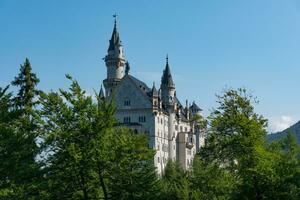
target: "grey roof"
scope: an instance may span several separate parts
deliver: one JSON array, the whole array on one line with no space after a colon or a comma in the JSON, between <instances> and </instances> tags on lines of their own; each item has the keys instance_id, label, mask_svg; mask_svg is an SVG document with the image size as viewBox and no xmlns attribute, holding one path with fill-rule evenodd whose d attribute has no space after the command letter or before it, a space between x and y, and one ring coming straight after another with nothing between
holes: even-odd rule
<instances>
[{"instance_id":1,"label":"grey roof","mask_svg":"<svg viewBox=\"0 0 300 200\"><path fill-rule=\"evenodd\" d=\"M177 117L179 117L183 120L187 121L187 114L181 103L178 99L179 98L175 97L175 101L180 109L181 110L180 114L181 115Z\"/></svg>"},{"instance_id":2,"label":"grey roof","mask_svg":"<svg viewBox=\"0 0 300 200\"><path fill-rule=\"evenodd\" d=\"M202 111L201 107L200 109L199 107L194 101L191 107L190 105L190 109L193 110L198 111Z\"/></svg>"},{"instance_id":3,"label":"grey roof","mask_svg":"<svg viewBox=\"0 0 300 200\"><path fill-rule=\"evenodd\" d=\"M121 42L119 34L117 30L117 26L116 21L115 19L114 27L113 31L112 36L109 42L109 46L108 51L113 50L115 50L115 48L121 45Z\"/></svg>"},{"instance_id":4,"label":"grey roof","mask_svg":"<svg viewBox=\"0 0 300 200\"><path fill-rule=\"evenodd\" d=\"M157 93L155 94L159 95L159 93L156 89L154 84L151 90L144 82L143 82L131 75L125 75L128 76L136 85L136 86L142 90L142 92L149 97L149 99L150 101L153 94L153 93ZM184 121L188 121L187 118L187 114L185 110L177 97L175 95L175 101L180 108L181 112L180 111L180 116L176 116L179 117ZM162 109L164 110L164 104Z\"/></svg>"},{"instance_id":5,"label":"grey roof","mask_svg":"<svg viewBox=\"0 0 300 200\"><path fill-rule=\"evenodd\" d=\"M161 80L161 84L164 85L171 87L175 87L172 77L168 61L168 56L166 59L166 66L163 72L163 75Z\"/></svg>"},{"instance_id":6,"label":"grey roof","mask_svg":"<svg viewBox=\"0 0 300 200\"><path fill-rule=\"evenodd\" d=\"M136 85L138 87L145 93L146 93L147 96L150 96L151 89L143 82L131 75L128 75L128 76Z\"/></svg>"}]
</instances>

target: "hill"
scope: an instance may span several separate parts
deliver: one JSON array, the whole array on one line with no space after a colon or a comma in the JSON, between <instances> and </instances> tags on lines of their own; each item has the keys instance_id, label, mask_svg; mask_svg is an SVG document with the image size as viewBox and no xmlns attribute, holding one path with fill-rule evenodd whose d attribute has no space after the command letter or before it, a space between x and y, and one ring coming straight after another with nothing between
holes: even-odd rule
<instances>
[{"instance_id":1,"label":"hill","mask_svg":"<svg viewBox=\"0 0 300 200\"><path fill-rule=\"evenodd\" d=\"M280 132L274 133L267 135L267 139L270 141L277 140L287 136L287 135L289 131L290 130L295 136L297 140L297 143L300 144L300 121L299 121L290 127Z\"/></svg>"}]
</instances>

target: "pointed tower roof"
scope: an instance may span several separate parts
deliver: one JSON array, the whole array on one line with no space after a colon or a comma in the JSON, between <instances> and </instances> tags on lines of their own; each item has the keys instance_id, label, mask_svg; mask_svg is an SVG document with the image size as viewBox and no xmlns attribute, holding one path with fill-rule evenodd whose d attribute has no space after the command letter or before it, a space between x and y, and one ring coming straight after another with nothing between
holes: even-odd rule
<instances>
[{"instance_id":1,"label":"pointed tower roof","mask_svg":"<svg viewBox=\"0 0 300 200\"><path fill-rule=\"evenodd\" d=\"M173 81L169 65L168 60L168 56L167 54L166 61L166 66L163 72L163 75L161 81L162 85L166 85L170 87L175 87L175 85Z\"/></svg>"},{"instance_id":2,"label":"pointed tower roof","mask_svg":"<svg viewBox=\"0 0 300 200\"><path fill-rule=\"evenodd\" d=\"M192 106L191 104L190 109L198 112L198 111L202 111L201 107L200 109L199 107L193 100Z\"/></svg>"},{"instance_id":3,"label":"pointed tower roof","mask_svg":"<svg viewBox=\"0 0 300 200\"><path fill-rule=\"evenodd\" d=\"M117 22L116 18L117 16L116 14L112 16L115 18L114 22L114 26L111 38L109 42L109 46L108 51L115 50L115 48L121 45L121 42L119 34L117 28Z\"/></svg>"},{"instance_id":4,"label":"pointed tower roof","mask_svg":"<svg viewBox=\"0 0 300 200\"><path fill-rule=\"evenodd\" d=\"M155 84L153 81L153 85L151 93L152 93L152 97L158 97L158 95L159 95L157 90L155 86Z\"/></svg>"},{"instance_id":5,"label":"pointed tower roof","mask_svg":"<svg viewBox=\"0 0 300 200\"><path fill-rule=\"evenodd\" d=\"M102 85L101 83L101 87L99 93L99 97L101 98L105 98L105 96Z\"/></svg>"}]
</instances>

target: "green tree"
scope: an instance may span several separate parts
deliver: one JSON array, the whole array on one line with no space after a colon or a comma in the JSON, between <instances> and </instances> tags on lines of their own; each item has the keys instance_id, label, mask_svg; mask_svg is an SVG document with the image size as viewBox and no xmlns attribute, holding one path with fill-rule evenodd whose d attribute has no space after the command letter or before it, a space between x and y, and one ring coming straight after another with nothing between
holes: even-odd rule
<instances>
[{"instance_id":1,"label":"green tree","mask_svg":"<svg viewBox=\"0 0 300 200\"><path fill-rule=\"evenodd\" d=\"M195 123L195 126L197 129L204 130L207 128L208 121L201 115L197 114L196 113L193 117L192 115L191 122Z\"/></svg>"},{"instance_id":2,"label":"green tree","mask_svg":"<svg viewBox=\"0 0 300 200\"><path fill-rule=\"evenodd\" d=\"M180 164L176 162L170 161L169 160L164 170L164 172L160 181L160 185L161 189L160 199L172 199L176 200L176 199L180 200L189 199L190 192L189 189L189 184L187 175L180 166Z\"/></svg>"},{"instance_id":3,"label":"green tree","mask_svg":"<svg viewBox=\"0 0 300 200\"><path fill-rule=\"evenodd\" d=\"M159 193L157 177L153 161L154 154L154 150L148 148L148 138L143 134L136 134L131 131L127 129L119 129L114 132L114 139L113 146L111 146L112 150L115 154L111 161L111 167L109 170L110 174L109 185L111 199L156 199L158 191Z\"/></svg>"},{"instance_id":4,"label":"green tree","mask_svg":"<svg viewBox=\"0 0 300 200\"><path fill-rule=\"evenodd\" d=\"M210 131L205 145L200 152L200 157L206 165L213 164L230 173L235 180L237 190L232 197L232 199L261 199L270 198L275 189L275 175L273 170L274 164L272 158L276 159L276 155L266 150L266 145L265 141L267 120L255 113L253 104L257 102L255 98L244 89L233 90L229 89L222 95L217 97L219 106L214 110L210 116Z\"/></svg>"},{"instance_id":5,"label":"green tree","mask_svg":"<svg viewBox=\"0 0 300 200\"><path fill-rule=\"evenodd\" d=\"M189 176L190 186L190 191L192 192L191 199L201 199L205 200L209 199L212 200L214 199L218 200L223 199L231 199L236 189L235 178L230 172L222 168L218 165L211 163L205 163L198 157L200 156L195 156L193 162L193 166Z\"/></svg>"},{"instance_id":6,"label":"green tree","mask_svg":"<svg viewBox=\"0 0 300 200\"><path fill-rule=\"evenodd\" d=\"M251 157L255 146L264 145L266 132L265 128L267 124L267 120L254 112L254 108L252 104L256 102L255 98L244 89L232 90L234 89L229 89L222 95L217 96L218 98L217 103L220 105L215 109L214 109L209 117L210 121L210 128L205 147L202 150L201 156L209 161L217 163L233 171L237 170L240 164L242 159L251 161ZM245 159L245 157L249 157Z\"/></svg>"},{"instance_id":7,"label":"green tree","mask_svg":"<svg viewBox=\"0 0 300 200\"><path fill-rule=\"evenodd\" d=\"M33 115L35 106L39 103L36 97L38 96L40 91L36 89L37 84L40 82L35 73L32 72L32 68L30 62L28 58L26 58L24 64L20 66L20 72L17 77L16 76L13 82L12 80L12 85L20 88L17 95L14 99L14 103L20 112L28 117L31 115Z\"/></svg>"},{"instance_id":8,"label":"green tree","mask_svg":"<svg viewBox=\"0 0 300 200\"><path fill-rule=\"evenodd\" d=\"M114 127L115 123L114 114L115 109L111 102L106 101L98 97L96 103L82 90L77 81L73 80L70 76L66 77L72 81L69 91L62 90L58 93L53 91L48 94L42 94L42 115L44 120L45 140L45 152L49 152L45 161L49 199L147 199L155 189L156 174L152 161L154 152L148 148L145 136L140 135L136 135L127 129L122 129Z\"/></svg>"},{"instance_id":9,"label":"green tree","mask_svg":"<svg viewBox=\"0 0 300 200\"><path fill-rule=\"evenodd\" d=\"M269 146L269 151L276 155L276 160L274 160L275 163L272 169L276 172L276 189L273 194L274 199L300 199L300 148L299 144L297 144L295 136L289 131L287 137L280 139L282 140L272 142Z\"/></svg>"},{"instance_id":10,"label":"green tree","mask_svg":"<svg viewBox=\"0 0 300 200\"><path fill-rule=\"evenodd\" d=\"M86 96L85 92L80 87L77 81L72 80L70 76L66 77L72 81L69 91L60 90L60 93L54 92L47 94L41 94L42 111L41 111L44 121L43 128L45 133L44 138L45 165L46 179L48 183L47 188L50 199L96 199L100 197L102 193L99 189L99 187L95 187L96 181L96 175L93 170L93 153L98 133L94 131L94 126L98 123L97 119L98 109L97 105L93 103L91 96Z\"/></svg>"},{"instance_id":11,"label":"green tree","mask_svg":"<svg viewBox=\"0 0 300 200\"><path fill-rule=\"evenodd\" d=\"M0 162L0 198L3 199L8 199L13 196L14 191L12 187L13 184L11 182L13 171L11 171L11 167L13 164L13 160L11 160L12 148L12 142L14 142L16 138L12 138L11 136L13 131L8 125L10 122L12 118L11 109L12 108L11 93L7 93L8 87L4 88L5 89L0 88Z\"/></svg>"},{"instance_id":12,"label":"green tree","mask_svg":"<svg viewBox=\"0 0 300 200\"><path fill-rule=\"evenodd\" d=\"M2 197L5 199L29 199L36 198L40 195L37 186L37 180L40 174L39 165L36 161L36 158L39 153L39 149L36 141L38 137L38 121L39 121L35 106L37 105L38 91L36 87L39 81L35 74L33 72L29 61L27 58L22 66L21 65L19 74L12 83L12 85L18 87L18 92L16 96L9 94L5 95L2 91L1 103L0 136L0 142L1 162L1 187L4 188L12 192Z\"/></svg>"}]
</instances>

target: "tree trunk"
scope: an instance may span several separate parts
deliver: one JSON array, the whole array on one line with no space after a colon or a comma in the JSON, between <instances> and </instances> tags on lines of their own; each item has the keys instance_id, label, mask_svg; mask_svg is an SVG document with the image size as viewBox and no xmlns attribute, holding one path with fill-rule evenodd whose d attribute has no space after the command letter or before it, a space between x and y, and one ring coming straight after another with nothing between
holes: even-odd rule
<instances>
[{"instance_id":1,"label":"tree trunk","mask_svg":"<svg viewBox=\"0 0 300 200\"><path fill-rule=\"evenodd\" d=\"M108 196L106 187L104 181L103 174L102 176L102 171L100 167L98 167L98 174L100 183L104 194L104 199L107 200L108 200Z\"/></svg>"}]
</instances>

